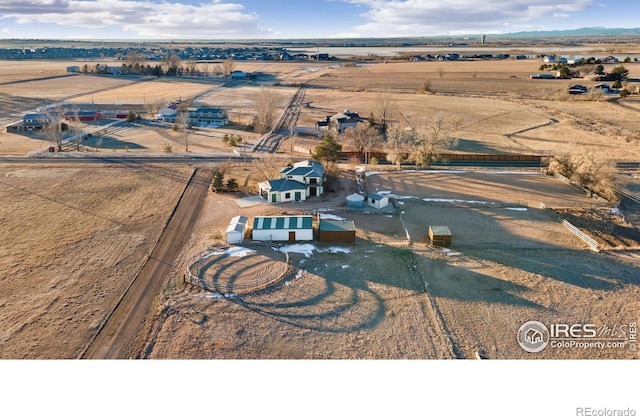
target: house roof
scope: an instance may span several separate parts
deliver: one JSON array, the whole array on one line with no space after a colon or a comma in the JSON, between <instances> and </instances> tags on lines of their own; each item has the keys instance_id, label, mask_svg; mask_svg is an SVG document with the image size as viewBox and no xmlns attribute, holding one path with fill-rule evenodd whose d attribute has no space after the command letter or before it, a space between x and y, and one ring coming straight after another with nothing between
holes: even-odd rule
<instances>
[{"instance_id":1,"label":"house roof","mask_svg":"<svg viewBox=\"0 0 640 416\"><path fill-rule=\"evenodd\" d=\"M315 161L307 160L306 161L298 162L293 165L293 167L286 167L280 172L285 175L299 176L310 177L315 177L322 178L324 175L324 169L321 163Z\"/></svg>"},{"instance_id":2,"label":"house roof","mask_svg":"<svg viewBox=\"0 0 640 416\"><path fill-rule=\"evenodd\" d=\"M296 190L306 190L306 185L298 181L286 179L278 179L276 180L271 180L261 183L260 186L273 192L282 192Z\"/></svg>"},{"instance_id":3,"label":"house roof","mask_svg":"<svg viewBox=\"0 0 640 416\"><path fill-rule=\"evenodd\" d=\"M271 217L267 216L259 216L254 218L253 227L254 230L264 230L273 229L280 230L289 229L287 230L296 229L312 229L313 225L313 216L275 216Z\"/></svg>"},{"instance_id":4,"label":"house roof","mask_svg":"<svg viewBox=\"0 0 640 416\"><path fill-rule=\"evenodd\" d=\"M319 223L319 231L333 231L348 232L356 230L354 221L342 220L337 220L321 219Z\"/></svg>"}]
</instances>

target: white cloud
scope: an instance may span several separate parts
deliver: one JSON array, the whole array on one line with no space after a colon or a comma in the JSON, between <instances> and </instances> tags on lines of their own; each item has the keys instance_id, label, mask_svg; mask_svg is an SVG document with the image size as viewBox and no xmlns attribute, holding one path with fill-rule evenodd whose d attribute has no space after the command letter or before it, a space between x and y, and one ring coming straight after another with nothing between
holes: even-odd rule
<instances>
[{"instance_id":1,"label":"white cloud","mask_svg":"<svg viewBox=\"0 0 640 416\"><path fill-rule=\"evenodd\" d=\"M506 26L511 30L528 27L532 21L559 18L570 18L570 13L581 11L595 6L593 0L452 0L445 1L434 0L342 0L347 2L368 8L362 15L368 22L355 28L354 31L364 34L382 34L398 36L404 35L408 36L462 33L500 33Z\"/></svg>"},{"instance_id":2,"label":"white cloud","mask_svg":"<svg viewBox=\"0 0 640 416\"><path fill-rule=\"evenodd\" d=\"M103 0L99 1L77 0L38 0L29 2L19 1L0 1L0 16L5 19L10 18L21 24L35 22L77 27L99 29L109 27L117 27L126 32L148 37L170 38L185 37L203 38L210 37L250 37L263 35L267 32L258 27L258 15L246 11L243 5L235 3L222 3L216 0L193 5L183 2L177 2L146 0Z\"/></svg>"}]
</instances>

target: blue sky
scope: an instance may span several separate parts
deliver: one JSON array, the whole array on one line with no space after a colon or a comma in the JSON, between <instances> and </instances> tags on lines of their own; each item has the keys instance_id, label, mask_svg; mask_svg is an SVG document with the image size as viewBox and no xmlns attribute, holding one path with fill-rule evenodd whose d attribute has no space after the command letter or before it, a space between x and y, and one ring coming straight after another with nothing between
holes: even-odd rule
<instances>
[{"instance_id":1,"label":"blue sky","mask_svg":"<svg viewBox=\"0 0 640 416\"><path fill-rule=\"evenodd\" d=\"M536 30L557 30L596 26L629 28L640 26L640 0L98 0L0 0L0 38L119 39L262 39L425 36L468 34L489 34Z\"/></svg>"}]
</instances>

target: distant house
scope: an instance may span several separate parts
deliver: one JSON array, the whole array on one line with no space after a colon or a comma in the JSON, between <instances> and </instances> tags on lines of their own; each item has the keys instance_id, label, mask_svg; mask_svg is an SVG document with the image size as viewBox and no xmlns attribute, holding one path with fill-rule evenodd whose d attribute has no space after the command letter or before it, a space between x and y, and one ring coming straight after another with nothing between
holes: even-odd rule
<instances>
[{"instance_id":1,"label":"distant house","mask_svg":"<svg viewBox=\"0 0 640 416\"><path fill-rule=\"evenodd\" d=\"M66 69L67 72L70 73L80 73L81 71L80 67L78 66L68 66Z\"/></svg>"},{"instance_id":2,"label":"distant house","mask_svg":"<svg viewBox=\"0 0 640 416\"><path fill-rule=\"evenodd\" d=\"M225 109L205 106L201 106L188 108L187 112L189 123L196 126L207 127L219 127L229 124L228 114ZM164 115L163 119L170 123L175 123L178 118L178 112L174 112L173 114Z\"/></svg>"},{"instance_id":3,"label":"distant house","mask_svg":"<svg viewBox=\"0 0 640 416\"><path fill-rule=\"evenodd\" d=\"M281 170L281 178L267 181L259 183L259 192L268 202L272 203L296 201L304 201L311 197L319 196L323 194L324 190L324 169L321 163L308 160L296 163Z\"/></svg>"},{"instance_id":4,"label":"distant house","mask_svg":"<svg viewBox=\"0 0 640 416\"><path fill-rule=\"evenodd\" d=\"M160 109L156 115L156 120L165 120L168 116L169 118L176 115L178 106L176 103L172 102L167 105L167 106Z\"/></svg>"},{"instance_id":5,"label":"distant house","mask_svg":"<svg viewBox=\"0 0 640 416\"><path fill-rule=\"evenodd\" d=\"M259 216L254 218L252 233L252 240L263 241L309 241L313 240L313 218L311 215L303 216Z\"/></svg>"},{"instance_id":6,"label":"distant house","mask_svg":"<svg viewBox=\"0 0 640 416\"><path fill-rule=\"evenodd\" d=\"M316 124L317 132L327 131L333 133L342 134L349 128L356 128L359 123L366 121L356 112L351 112L348 108L343 112L334 114L333 116L328 116L323 120L317 122Z\"/></svg>"},{"instance_id":7,"label":"distant house","mask_svg":"<svg viewBox=\"0 0 640 416\"><path fill-rule=\"evenodd\" d=\"M35 131L40 130L49 125L50 121L47 115L42 113L32 113L28 114L25 114L20 122L12 123L14 124L7 125L7 132L13 133L17 132L30 131ZM64 130L67 126L63 123L62 127Z\"/></svg>"},{"instance_id":8,"label":"distant house","mask_svg":"<svg viewBox=\"0 0 640 416\"><path fill-rule=\"evenodd\" d=\"M557 61L556 56L547 56L544 58L544 62L547 63L556 63Z\"/></svg>"},{"instance_id":9,"label":"distant house","mask_svg":"<svg viewBox=\"0 0 640 416\"><path fill-rule=\"evenodd\" d=\"M227 125L229 121L226 109L202 106L204 107L190 108L188 110L188 114L190 122L195 125L202 126L206 126L219 127Z\"/></svg>"}]
</instances>

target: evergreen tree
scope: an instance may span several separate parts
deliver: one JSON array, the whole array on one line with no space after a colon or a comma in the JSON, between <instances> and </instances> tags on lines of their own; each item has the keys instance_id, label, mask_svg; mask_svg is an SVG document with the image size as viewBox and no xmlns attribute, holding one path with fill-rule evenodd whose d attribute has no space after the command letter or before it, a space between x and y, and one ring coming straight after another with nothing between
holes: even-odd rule
<instances>
[{"instance_id":1,"label":"evergreen tree","mask_svg":"<svg viewBox=\"0 0 640 416\"><path fill-rule=\"evenodd\" d=\"M312 156L313 160L325 162L335 162L340 158L342 149L342 145L337 142L334 137L330 134L326 134L316 148Z\"/></svg>"}]
</instances>

